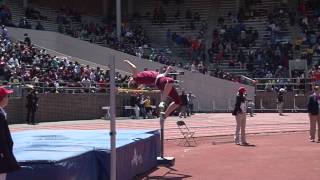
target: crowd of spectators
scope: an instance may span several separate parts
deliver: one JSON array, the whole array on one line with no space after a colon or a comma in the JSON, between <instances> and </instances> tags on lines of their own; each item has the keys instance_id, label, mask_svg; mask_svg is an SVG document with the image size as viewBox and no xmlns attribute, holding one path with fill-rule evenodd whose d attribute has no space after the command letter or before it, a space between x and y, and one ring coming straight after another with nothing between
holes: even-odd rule
<instances>
[{"instance_id":1,"label":"crowd of spectators","mask_svg":"<svg viewBox=\"0 0 320 180\"><path fill-rule=\"evenodd\" d=\"M320 6L318 2L317 4L318 1L311 0L309 1L300 1L299 7L298 9L300 20L301 31L300 35L296 38L295 45L296 49L301 51L301 58L306 59L309 66L313 65L313 57L315 54L318 55L320 54Z\"/></svg>"},{"instance_id":2,"label":"crowd of spectators","mask_svg":"<svg viewBox=\"0 0 320 180\"><path fill-rule=\"evenodd\" d=\"M241 22L245 19L254 17L248 17L242 18L247 14L242 15L240 10L237 18L231 11L227 16L235 23L229 26L225 25L223 17L219 18L217 27L213 32L213 42L211 47L207 49L203 37L207 30L207 23L201 20L200 14L189 9L185 13L185 17L182 16L178 8L173 19L185 18L187 23L186 28L193 29L190 24L195 23L199 23L199 34L195 37L190 37L184 33L179 34L168 29L167 34L167 39L179 46L190 48L189 55L192 63L184 63L178 62L167 53L157 53L154 49L150 55L146 55L145 49L151 49L149 40L144 29L140 26L131 26L127 24L122 24L122 31L120 40L117 38L116 33L115 22L104 22L94 23L96 22L83 23L81 13L74 9L64 8L59 11L56 22L68 28L59 28L60 32L68 34L74 37L79 38L103 45L130 54L142 57L148 57L153 60L168 65L177 66L192 71L212 75L237 82L238 77L225 72L218 68L211 68L212 64L221 64L223 60L228 59L230 67L240 66L240 68L247 68L252 77L264 77L272 75L272 77L279 77L283 71L277 69L288 68L288 61L292 48L290 43L284 44L276 42L266 44L264 49L260 49L252 48L256 45L256 41L259 37L258 31L252 27L247 27ZM284 6L280 6L269 15L270 31L277 31L277 24L281 25L285 18L290 14ZM27 9L26 14L29 18L38 19L44 19L38 11L34 9ZM154 19L158 22L162 18L162 14L166 14L165 9L161 8L156 8L153 15ZM18 26L28 28L30 27L27 18L23 18ZM246 1L250 7L259 2L255 0ZM44 29L41 23L37 23L36 29ZM72 22L80 22L74 26ZM254 16L259 15L255 11ZM184 3L179 1L175 3ZM258 65L260 68L254 68Z\"/></svg>"},{"instance_id":3,"label":"crowd of spectators","mask_svg":"<svg viewBox=\"0 0 320 180\"><path fill-rule=\"evenodd\" d=\"M191 25L195 23L199 23L199 32L198 36L193 38L189 37L184 37L184 34L170 33L170 39L180 46L188 47L190 50L189 55L196 63L189 64L179 63L171 56L171 52L167 49L155 48L150 47L150 42L144 29L140 26L130 26L127 24L122 24L122 31L120 40L117 39L115 22L110 21L98 23L91 22L87 23L83 23L81 13L74 9L67 8L63 8L58 11L58 15L56 19L57 23L61 25L59 29L60 33L65 33L71 36L109 47L126 53L150 59L156 62L159 62L166 65L177 66L195 72L214 75L217 77L229 77L225 79L231 80L230 74L226 73L222 76L222 72L220 69L219 72L220 76L215 73L209 73L207 65L203 63L206 59L205 44L202 39L207 29L207 22L201 21L200 14L196 12L193 13L189 8L185 13L187 21L185 28L193 29ZM32 25L28 19L32 19L39 20L33 28L40 30L45 30L40 20L47 20L47 17L43 16L39 11L34 8L27 8L25 11L25 17L21 18L18 27L23 28L32 28ZM178 21L181 17L178 9L175 17ZM151 53L146 53L147 49L151 49ZM183 1L176 1L176 3L183 3ZM52 57L60 60L62 58ZM71 23L73 22L79 22L77 23ZM8 8L6 9L10 12Z\"/></svg>"},{"instance_id":4,"label":"crowd of spectators","mask_svg":"<svg viewBox=\"0 0 320 180\"><path fill-rule=\"evenodd\" d=\"M12 22L12 15L10 10L6 5L2 4L0 7L0 24L3 25L1 24L8 26L14 26L14 24Z\"/></svg>"},{"instance_id":5,"label":"crowd of spectators","mask_svg":"<svg viewBox=\"0 0 320 180\"><path fill-rule=\"evenodd\" d=\"M31 40L26 34L24 42L12 42L8 37L8 33L5 27L2 26L0 42L1 53L0 68L0 76L3 83L26 84L31 84L38 88L39 91L46 92L63 92L67 91L78 92L105 92L109 81L109 71L101 69L100 67L93 68L88 65L83 65L78 62L74 62L65 57L57 57L46 53L46 50L35 47L31 44ZM127 77L117 73L116 79L119 84L127 79Z\"/></svg>"},{"instance_id":6,"label":"crowd of spectators","mask_svg":"<svg viewBox=\"0 0 320 180\"><path fill-rule=\"evenodd\" d=\"M127 24L123 24L121 30L121 37L119 40L117 37L116 28L116 24L107 24L95 23L92 22L88 23L84 23L77 26L71 26L63 31L62 32L74 37L89 41L98 44L114 49L133 55L136 55L136 49L140 47L143 48L150 47L149 39L144 29L140 26L131 26Z\"/></svg>"},{"instance_id":7,"label":"crowd of spectators","mask_svg":"<svg viewBox=\"0 0 320 180\"><path fill-rule=\"evenodd\" d=\"M288 39L283 38L283 33L287 28L287 19L294 24L294 15L288 11L287 4L282 2L279 6L274 7L271 12L262 13L264 9L257 9L255 6L262 1L259 0L246 0L242 9L241 7L237 16L236 16L231 12L228 13L228 21L233 23L229 27L225 25L225 20L222 16L218 20L218 28L213 31L213 41L211 48L208 49L209 61L215 64L220 65L224 60L228 60L229 68L238 68L242 69L246 68L248 71L250 76L254 78L274 78L289 77L288 69L289 59L292 59L293 50L293 46ZM259 38L259 34L258 30L251 27L246 27L243 22L243 21L251 19L257 19L259 16L268 13L268 26L265 28L270 32L270 37L267 41L263 41L260 48L256 46L256 42ZM248 8L244 12L244 8Z\"/></svg>"},{"instance_id":8,"label":"crowd of spectators","mask_svg":"<svg viewBox=\"0 0 320 180\"><path fill-rule=\"evenodd\" d=\"M25 17L29 19L40 20L47 20L48 18L48 17L41 15L40 11L36 10L35 8L29 7L25 9Z\"/></svg>"},{"instance_id":9,"label":"crowd of spectators","mask_svg":"<svg viewBox=\"0 0 320 180\"><path fill-rule=\"evenodd\" d=\"M56 22L59 24L63 24L66 25L71 23L72 22L76 22L81 23L82 18L81 13L77 9L73 8L68 8L64 7L59 10L58 9L58 14L56 18Z\"/></svg>"}]
</instances>

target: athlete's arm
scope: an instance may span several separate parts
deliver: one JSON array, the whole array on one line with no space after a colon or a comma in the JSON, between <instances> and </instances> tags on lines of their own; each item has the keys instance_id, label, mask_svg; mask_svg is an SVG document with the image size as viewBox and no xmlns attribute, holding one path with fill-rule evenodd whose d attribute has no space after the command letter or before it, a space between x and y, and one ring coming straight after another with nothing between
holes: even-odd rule
<instances>
[{"instance_id":1,"label":"athlete's arm","mask_svg":"<svg viewBox=\"0 0 320 180\"><path fill-rule=\"evenodd\" d=\"M144 84L140 84L137 89L144 89L145 87L145 85Z\"/></svg>"},{"instance_id":2,"label":"athlete's arm","mask_svg":"<svg viewBox=\"0 0 320 180\"><path fill-rule=\"evenodd\" d=\"M168 66L164 74L162 75L166 76L171 72L173 68L171 67L173 66Z\"/></svg>"},{"instance_id":3,"label":"athlete's arm","mask_svg":"<svg viewBox=\"0 0 320 180\"><path fill-rule=\"evenodd\" d=\"M129 64L131 72L133 77L136 77L138 71L137 70L136 64L135 66L132 62L131 62L128 60L124 60L125 63Z\"/></svg>"}]
</instances>

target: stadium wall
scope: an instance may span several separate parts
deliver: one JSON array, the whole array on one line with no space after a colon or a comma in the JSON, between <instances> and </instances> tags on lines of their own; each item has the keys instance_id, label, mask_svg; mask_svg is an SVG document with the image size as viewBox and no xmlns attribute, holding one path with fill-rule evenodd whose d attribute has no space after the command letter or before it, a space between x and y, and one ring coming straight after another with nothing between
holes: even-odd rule
<instances>
[{"instance_id":1,"label":"stadium wall","mask_svg":"<svg viewBox=\"0 0 320 180\"><path fill-rule=\"evenodd\" d=\"M10 37L22 40L24 37L24 33L28 33L33 43L41 47L44 47L66 55L96 63L104 67L108 64L111 55L115 56L117 70L129 72L129 66L123 62L124 59L128 59L138 66L139 70L143 70L143 68L154 69L160 69L165 65L124 53L108 48L104 47L58 33L46 31L39 31L26 29L12 28L8 28ZM181 87L188 92L190 91L198 97L196 104L197 110L204 112L210 112L214 109L218 109L225 110L229 109L234 105L236 92L240 86L245 86L248 90L249 99L254 99L255 92L254 87L248 86L233 82L198 73L194 73L181 69L177 69L181 71L185 71L185 75L178 76L178 80L182 80Z\"/></svg>"},{"instance_id":2,"label":"stadium wall","mask_svg":"<svg viewBox=\"0 0 320 180\"><path fill-rule=\"evenodd\" d=\"M36 118L35 118L37 122L50 122L57 121L78 120L99 119L106 115L106 111L101 108L109 105L109 96L105 94L88 94L84 93L78 94L53 94L47 93L49 94L38 94L39 100L38 105L38 109L36 113ZM6 109L8 116L8 122L12 124L26 123L27 112L26 105L26 97L12 97ZM119 94L116 98L116 109L117 117L123 116L129 113L125 111L124 106L130 106L130 95L126 94ZM159 94L150 93L153 104L158 103L160 98Z\"/></svg>"}]
</instances>

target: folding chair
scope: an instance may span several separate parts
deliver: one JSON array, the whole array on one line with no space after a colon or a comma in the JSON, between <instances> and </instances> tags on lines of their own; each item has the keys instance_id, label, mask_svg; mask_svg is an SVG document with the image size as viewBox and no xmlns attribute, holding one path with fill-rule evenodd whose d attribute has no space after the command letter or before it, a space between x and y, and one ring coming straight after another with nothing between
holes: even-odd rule
<instances>
[{"instance_id":1,"label":"folding chair","mask_svg":"<svg viewBox=\"0 0 320 180\"><path fill-rule=\"evenodd\" d=\"M177 121L177 123L176 123L183 137L179 142L178 146L179 145L183 143L181 142L184 142L184 147L187 143L189 147L193 141L194 145L197 145L197 141L196 143L194 135L195 133L194 131L190 131L190 130L184 121Z\"/></svg>"}]
</instances>

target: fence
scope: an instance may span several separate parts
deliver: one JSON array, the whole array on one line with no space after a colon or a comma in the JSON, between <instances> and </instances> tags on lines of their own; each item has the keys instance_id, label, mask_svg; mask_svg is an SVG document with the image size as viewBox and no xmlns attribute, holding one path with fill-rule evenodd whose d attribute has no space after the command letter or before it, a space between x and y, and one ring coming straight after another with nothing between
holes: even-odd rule
<instances>
[{"instance_id":1,"label":"fence","mask_svg":"<svg viewBox=\"0 0 320 180\"><path fill-rule=\"evenodd\" d=\"M273 91L277 89L284 88L288 91L292 91L296 93L294 94L304 94L312 89L312 85L313 85L312 79L304 78L306 79L296 78L255 78L256 82L255 86L256 88L256 92L267 91Z\"/></svg>"},{"instance_id":2,"label":"fence","mask_svg":"<svg viewBox=\"0 0 320 180\"><path fill-rule=\"evenodd\" d=\"M256 95L254 101L253 99L254 105L254 110L260 112L277 112L278 110L277 102L277 98L275 93L265 92L263 94L259 93ZM292 91L291 93L287 93L285 96L284 110L288 112L305 112L307 109L307 104L308 96L306 95L295 95ZM235 98L228 98L228 102L226 103L227 105L223 107L217 107L216 104L217 99L212 100L212 112L232 112L234 108L235 100Z\"/></svg>"}]
</instances>

